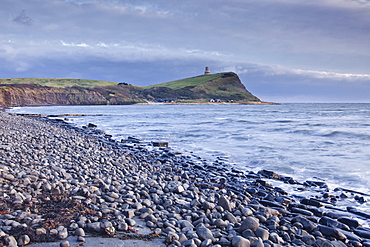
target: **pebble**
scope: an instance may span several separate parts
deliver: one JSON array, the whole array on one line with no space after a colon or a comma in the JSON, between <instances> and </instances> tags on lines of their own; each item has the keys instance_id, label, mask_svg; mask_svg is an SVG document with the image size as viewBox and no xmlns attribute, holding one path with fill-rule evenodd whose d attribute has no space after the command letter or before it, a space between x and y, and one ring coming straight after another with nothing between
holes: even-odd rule
<instances>
[{"instance_id":1,"label":"pebble","mask_svg":"<svg viewBox=\"0 0 370 247\"><path fill-rule=\"evenodd\" d=\"M85 232L83 228L79 228L75 230L75 236L80 236L84 237L85 236Z\"/></svg>"},{"instance_id":2,"label":"pebble","mask_svg":"<svg viewBox=\"0 0 370 247\"><path fill-rule=\"evenodd\" d=\"M48 234L62 241L59 246L71 246L67 240L68 230L77 237L79 242L85 242L85 232L107 236L113 236L122 233L132 233L141 228L146 228L154 234L162 238L168 246L239 246L279 246L283 245L340 246L347 244L354 246L369 246L370 229L361 226L358 216L366 219L369 215L352 207L342 210L336 210L332 203L334 197L323 182L307 181L301 185L322 191L322 198L296 198L287 194L283 189L273 187L269 179L274 179L300 186L299 182L269 171L243 173L220 162L212 164L200 158L179 154L166 147L145 148L138 139L130 145L130 138L126 143L116 142L95 128L76 128L63 122L39 118L27 118L0 112L0 192L2 197L9 202L7 210L0 213L0 245L27 245L31 240L29 236L19 232L19 236L11 235L19 228L34 229L34 234L41 237ZM43 226L46 221L54 222L55 218L48 218L42 206L52 204L63 209L56 199L65 195L69 199L62 203L73 202L73 217L68 225L47 229ZM357 200L349 194L344 197L339 194L337 198ZM69 217L64 210L59 216L57 212L52 213L57 217Z\"/></svg>"},{"instance_id":3,"label":"pebble","mask_svg":"<svg viewBox=\"0 0 370 247\"><path fill-rule=\"evenodd\" d=\"M197 228L196 232L200 240L204 241L205 240L209 239L213 242L215 242L215 239L212 233L208 228L204 227L200 227L198 228Z\"/></svg>"},{"instance_id":4,"label":"pebble","mask_svg":"<svg viewBox=\"0 0 370 247\"><path fill-rule=\"evenodd\" d=\"M258 219L252 216L248 216L242 223L238 231L241 233L245 230L249 229L253 231L255 231L260 225Z\"/></svg>"},{"instance_id":5,"label":"pebble","mask_svg":"<svg viewBox=\"0 0 370 247\"><path fill-rule=\"evenodd\" d=\"M18 244L16 240L13 236L5 236L4 239L4 241L7 247L8 246L14 247L18 246Z\"/></svg>"},{"instance_id":6,"label":"pebble","mask_svg":"<svg viewBox=\"0 0 370 247\"><path fill-rule=\"evenodd\" d=\"M250 241L247 239L240 236L237 236L233 238L231 243L233 247L249 247L250 245Z\"/></svg>"},{"instance_id":7,"label":"pebble","mask_svg":"<svg viewBox=\"0 0 370 247\"><path fill-rule=\"evenodd\" d=\"M68 232L66 228L58 232L58 235L59 239L66 239L68 236Z\"/></svg>"},{"instance_id":8,"label":"pebble","mask_svg":"<svg viewBox=\"0 0 370 247\"><path fill-rule=\"evenodd\" d=\"M69 241L65 240L66 241L62 241L60 244L60 247L70 247L70 245Z\"/></svg>"},{"instance_id":9,"label":"pebble","mask_svg":"<svg viewBox=\"0 0 370 247\"><path fill-rule=\"evenodd\" d=\"M31 241L29 236L27 235L22 235L18 240L18 245L23 246L29 244L30 242Z\"/></svg>"}]
</instances>

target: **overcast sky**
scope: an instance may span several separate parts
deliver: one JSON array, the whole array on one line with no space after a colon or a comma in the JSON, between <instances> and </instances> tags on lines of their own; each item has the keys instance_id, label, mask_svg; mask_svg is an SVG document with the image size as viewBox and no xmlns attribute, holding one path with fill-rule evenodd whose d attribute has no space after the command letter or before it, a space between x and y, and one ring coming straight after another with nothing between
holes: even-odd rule
<instances>
[{"instance_id":1,"label":"overcast sky","mask_svg":"<svg viewBox=\"0 0 370 247\"><path fill-rule=\"evenodd\" d=\"M370 102L370 0L212 0L28 0L0 0L0 78L30 77L81 78L123 82L144 86L203 74L205 66L209 66L212 73L232 71L237 73L248 90L264 101L287 102Z\"/></svg>"}]
</instances>

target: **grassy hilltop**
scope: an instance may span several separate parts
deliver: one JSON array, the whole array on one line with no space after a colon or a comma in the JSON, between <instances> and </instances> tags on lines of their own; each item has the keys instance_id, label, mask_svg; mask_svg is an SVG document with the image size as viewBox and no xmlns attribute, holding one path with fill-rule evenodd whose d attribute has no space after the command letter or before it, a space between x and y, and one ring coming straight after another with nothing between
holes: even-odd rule
<instances>
[{"instance_id":1,"label":"grassy hilltop","mask_svg":"<svg viewBox=\"0 0 370 247\"><path fill-rule=\"evenodd\" d=\"M247 90L235 73L228 72L214 74L197 76L143 87L112 82L105 81L78 79L46 78L24 78L0 79L0 105L7 106L42 105L70 105L93 104L129 104L154 102L195 103L200 103L207 102L211 99L232 102L253 102L257 103L261 101Z\"/></svg>"},{"instance_id":2,"label":"grassy hilltop","mask_svg":"<svg viewBox=\"0 0 370 247\"><path fill-rule=\"evenodd\" d=\"M35 84L43 86L60 88L76 86L85 87L101 87L108 86L117 85L118 83L106 81L93 80L83 79L76 79L54 78L9 78L7 79L0 79L0 84Z\"/></svg>"},{"instance_id":3,"label":"grassy hilltop","mask_svg":"<svg viewBox=\"0 0 370 247\"><path fill-rule=\"evenodd\" d=\"M200 100L219 99L225 101L261 101L249 92L241 82L238 76L232 72L223 72L225 73L220 73L208 75L204 75L167 82L144 87L148 90L154 92L157 88L157 97L159 96L165 98L167 91L178 97L174 98Z\"/></svg>"},{"instance_id":4,"label":"grassy hilltop","mask_svg":"<svg viewBox=\"0 0 370 247\"><path fill-rule=\"evenodd\" d=\"M196 86L202 83L206 82L210 80L215 79L222 77L225 73L217 73L219 74L202 75L189 78L188 78L161 83L153 85L147 86L145 88L161 87L165 87L170 88L175 90L183 88L192 86Z\"/></svg>"}]
</instances>

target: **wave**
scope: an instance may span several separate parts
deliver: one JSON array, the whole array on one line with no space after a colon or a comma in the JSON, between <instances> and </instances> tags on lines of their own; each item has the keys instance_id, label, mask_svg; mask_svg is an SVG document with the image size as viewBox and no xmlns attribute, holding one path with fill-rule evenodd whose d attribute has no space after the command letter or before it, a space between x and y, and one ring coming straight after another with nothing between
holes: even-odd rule
<instances>
[{"instance_id":1,"label":"wave","mask_svg":"<svg viewBox=\"0 0 370 247\"><path fill-rule=\"evenodd\" d=\"M300 129L296 130L290 131L290 133L295 134L303 135L320 137L333 138L333 139L338 138L343 138L356 140L370 140L370 134L364 133L358 133L346 131L336 130L329 130L325 131L321 130L303 129ZM278 128L274 130L280 131L284 130Z\"/></svg>"},{"instance_id":2,"label":"wave","mask_svg":"<svg viewBox=\"0 0 370 247\"><path fill-rule=\"evenodd\" d=\"M293 120L276 120L278 121L273 121L273 123L292 123L296 121Z\"/></svg>"},{"instance_id":3,"label":"wave","mask_svg":"<svg viewBox=\"0 0 370 247\"><path fill-rule=\"evenodd\" d=\"M339 137L354 138L362 140L370 140L370 134L358 133L349 132L345 131L341 131L333 130L335 131L330 131L326 133L317 134L317 136L328 137L332 137L334 138Z\"/></svg>"}]
</instances>

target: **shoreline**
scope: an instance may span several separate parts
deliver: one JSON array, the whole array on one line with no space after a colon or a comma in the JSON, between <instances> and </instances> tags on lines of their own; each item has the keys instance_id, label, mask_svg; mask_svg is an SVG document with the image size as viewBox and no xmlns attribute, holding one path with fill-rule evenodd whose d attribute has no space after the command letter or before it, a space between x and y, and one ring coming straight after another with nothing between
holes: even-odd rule
<instances>
[{"instance_id":1,"label":"shoreline","mask_svg":"<svg viewBox=\"0 0 370 247\"><path fill-rule=\"evenodd\" d=\"M270 246L313 245L342 246L346 244L370 246L370 229L359 226L360 221L369 219L370 215L351 208L345 210L335 207L335 200L345 200L344 196L355 198L354 191L329 192L323 183L312 181L300 184L292 178L281 176L273 172L264 170L257 173L243 173L221 162L209 163L179 154L170 148L156 148L151 151L139 144L119 143L95 128L76 128L62 121L39 118L28 118L0 111L0 172L1 190L0 241L24 241L25 236L36 239L64 242L67 237L77 239L82 232L109 237L115 236L159 238L168 245L176 246L180 243L186 246L193 244L197 246ZM298 184L304 188L313 188L320 191L322 198L296 198L277 187L273 187L268 183L269 178L289 184ZM149 232L140 233L144 229Z\"/></svg>"},{"instance_id":2,"label":"shoreline","mask_svg":"<svg viewBox=\"0 0 370 247\"><path fill-rule=\"evenodd\" d=\"M138 103L118 104L116 105L278 105L281 103L270 102L266 102L262 101L258 102L252 101L248 101L244 102L233 102L235 103L227 102L219 102L221 103L213 102L154 102ZM0 112L3 112L14 107L32 107L53 106L68 106L66 105L45 104L39 104L35 105L20 105L8 106L0 105ZM105 104L95 104L96 106L103 105ZM80 105L68 105L71 106L82 106Z\"/></svg>"}]
</instances>

